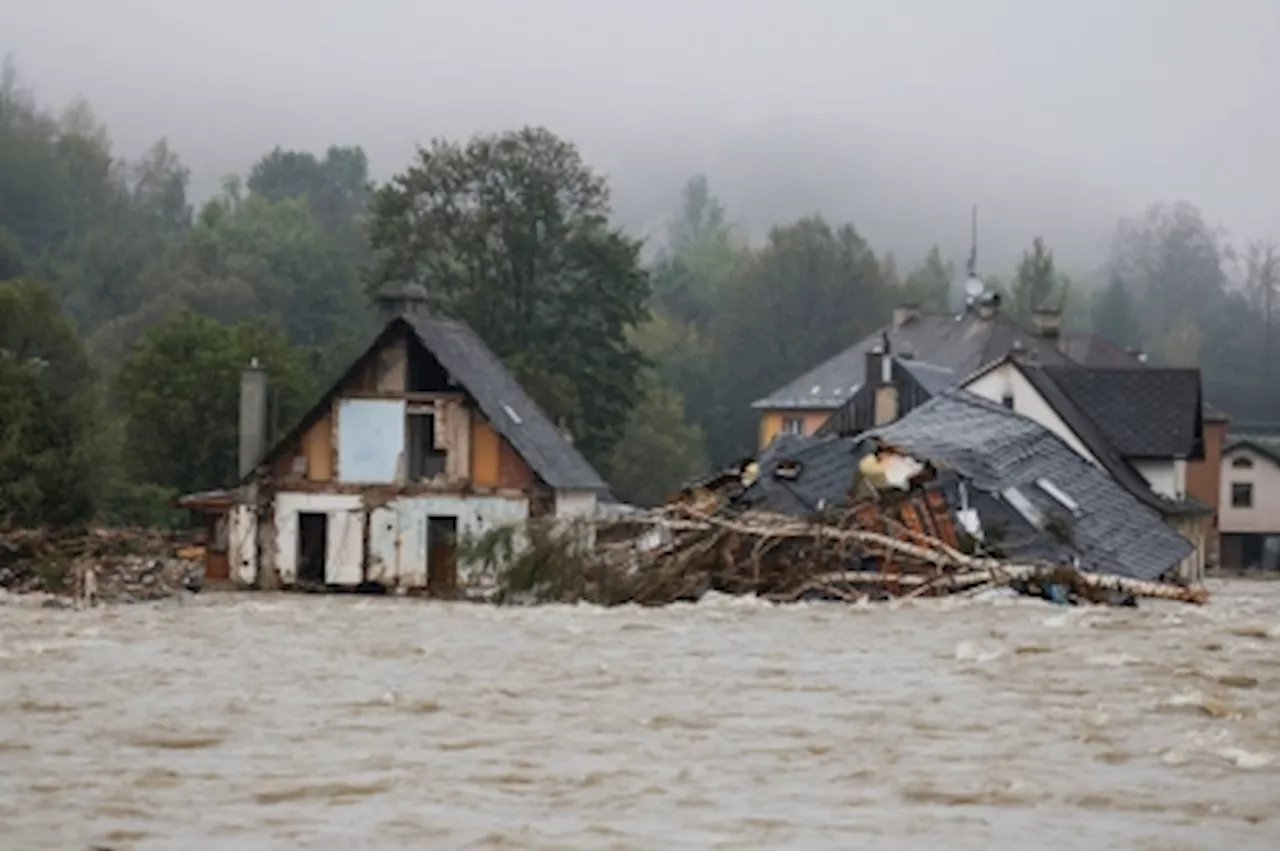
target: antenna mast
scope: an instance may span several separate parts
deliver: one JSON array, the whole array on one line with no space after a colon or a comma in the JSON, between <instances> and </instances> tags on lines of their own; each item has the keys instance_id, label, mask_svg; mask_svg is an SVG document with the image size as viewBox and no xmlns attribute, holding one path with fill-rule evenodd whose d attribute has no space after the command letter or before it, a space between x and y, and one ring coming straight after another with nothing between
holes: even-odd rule
<instances>
[{"instance_id":1,"label":"antenna mast","mask_svg":"<svg viewBox=\"0 0 1280 851\"><path fill-rule=\"evenodd\" d=\"M977 206L973 205L971 212L971 248L968 263L968 267L967 271L969 277L976 277L977 245Z\"/></svg>"}]
</instances>

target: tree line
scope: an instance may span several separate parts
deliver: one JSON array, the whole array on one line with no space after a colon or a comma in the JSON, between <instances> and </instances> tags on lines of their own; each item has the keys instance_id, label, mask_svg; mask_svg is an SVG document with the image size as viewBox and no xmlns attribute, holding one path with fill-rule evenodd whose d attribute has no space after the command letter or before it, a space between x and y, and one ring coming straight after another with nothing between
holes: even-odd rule
<instances>
[{"instance_id":1,"label":"tree line","mask_svg":"<svg viewBox=\"0 0 1280 851\"><path fill-rule=\"evenodd\" d=\"M853 225L813 216L773 228L758 246L747 241L702 175L688 180L656 253L612 223L609 187L569 142L542 128L524 128L463 141L435 140L389 181L375 186L359 145L334 145L321 154L275 148L196 208L187 194L189 170L162 139L135 161L115 156L106 129L82 101L56 113L40 105L8 65L0 82L0 526L101 522L158 524L182 522L171 506L177 493L225 486L235 481L238 375L252 356L267 364L273 385L272 418L282 433L377 332L370 299L387 281L423 282L434 311L469 322L609 480L622 500L654 503L673 486L754 449L757 418L749 403L884 324L899 302L943 312L960 306L958 265L935 248L904 270L890 253L877 253ZM1156 363L1202 365L1210 401L1241 419L1280 419L1274 392L1272 322L1280 251L1264 240L1236 250L1189 203L1159 204L1119 224L1107 264L1095 273L1069 280L1039 237L1009 273L983 275L1022 319L1041 306L1064 309L1069 329L1098 331L1117 343L1143 348Z\"/></svg>"}]
</instances>

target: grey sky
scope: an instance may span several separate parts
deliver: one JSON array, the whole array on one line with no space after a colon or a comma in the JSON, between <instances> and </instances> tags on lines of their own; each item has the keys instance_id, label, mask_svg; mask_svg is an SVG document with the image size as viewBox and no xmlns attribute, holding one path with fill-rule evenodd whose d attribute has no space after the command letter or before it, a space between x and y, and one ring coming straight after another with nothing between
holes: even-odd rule
<instances>
[{"instance_id":1,"label":"grey sky","mask_svg":"<svg viewBox=\"0 0 1280 851\"><path fill-rule=\"evenodd\" d=\"M969 203L979 203L988 264L1002 267L1038 231L1078 265L1093 259L1117 217L1155 200L1187 198L1240 239L1280 229L1280 118L1272 112L1280 90L1280 1L1269 0L565 0L0 0L0 52L12 52L26 81L48 103L84 94L109 127L120 154L133 155L164 135L193 169L195 189L206 193L224 173L242 171L273 144L320 150L331 143L362 143L379 178L404 167L416 142L538 122L578 142L589 160L612 178L619 215L641 229L670 208L685 177L702 169L735 215L755 229L813 211L855 223L878 247L896 249L904 266L932 242L963 258Z\"/></svg>"}]
</instances>

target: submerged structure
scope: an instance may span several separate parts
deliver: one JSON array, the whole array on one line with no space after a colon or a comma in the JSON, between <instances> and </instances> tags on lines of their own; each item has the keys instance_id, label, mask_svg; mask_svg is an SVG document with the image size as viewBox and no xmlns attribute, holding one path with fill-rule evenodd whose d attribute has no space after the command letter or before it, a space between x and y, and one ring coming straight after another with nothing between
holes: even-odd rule
<instances>
[{"instance_id":1,"label":"submerged structure","mask_svg":"<svg viewBox=\"0 0 1280 851\"><path fill-rule=\"evenodd\" d=\"M460 542L534 517L590 517L609 492L606 483L470 327L427 314L424 289L414 283L383 292L379 300L385 324L373 342L295 425L272 445L267 445L267 377L264 367L251 363L242 380L240 423L241 480L234 489L186 496L178 504L207 514L206 579L246 587L403 588L448 597L456 592L460 572L476 567L458 554Z\"/></svg>"}]
</instances>

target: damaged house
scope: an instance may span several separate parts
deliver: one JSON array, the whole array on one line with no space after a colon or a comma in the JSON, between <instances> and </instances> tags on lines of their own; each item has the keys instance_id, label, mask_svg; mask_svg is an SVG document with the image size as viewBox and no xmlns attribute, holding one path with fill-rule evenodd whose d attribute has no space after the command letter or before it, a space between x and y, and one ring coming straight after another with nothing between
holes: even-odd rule
<instances>
[{"instance_id":1,"label":"damaged house","mask_svg":"<svg viewBox=\"0 0 1280 851\"><path fill-rule=\"evenodd\" d=\"M1073 565L1084 571L1150 581L1177 576L1179 566L1194 547L1161 520L1160 514L1114 480L1106 470L1082 457L1059 435L1027 416L954 387L941 391L900 419L853 437L781 436L762 454L754 480L734 501L739 507L809 517L852 509L859 527L911 539L932 538L956 548L968 541L1005 558Z\"/></svg>"},{"instance_id":2,"label":"damaged house","mask_svg":"<svg viewBox=\"0 0 1280 851\"><path fill-rule=\"evenodd\" d=\"M379 587L414 589L445 597L455 593L459 570L470 567L457 551L460 542L501 526L517 525L533 517L591 516L608 492L605 482L475 333L464 324L427 315L422 287L410 285L383 293L378 302L386 323L374 341L322 398L274 445L266 446L266 373L255 365L244 371L241 399L241 483L231 492L191 495L179 503L210 515L211 542L205 562L209 580L254 587Z\"/></svg>"},{"instance_id":3,"label":"damaged house","mask_svg":"<svg viewBox=\"0 0 1280 851\"><path fill-rule=\"evenodd\" d=\"M1115 482L1152 510L1194 546L1179 569L1184 580L1201 581L1215 543L1216 476L1208 479L1211 499L1193 473L1205 464L1204 409L1199 369L1149 367L1142 365L1098 368L1031 363L1024 353L1014 352L965 379L962 388L1032 418L1056 434L1079 455L1107 472Z\"/></svg>"}]
</instances>

